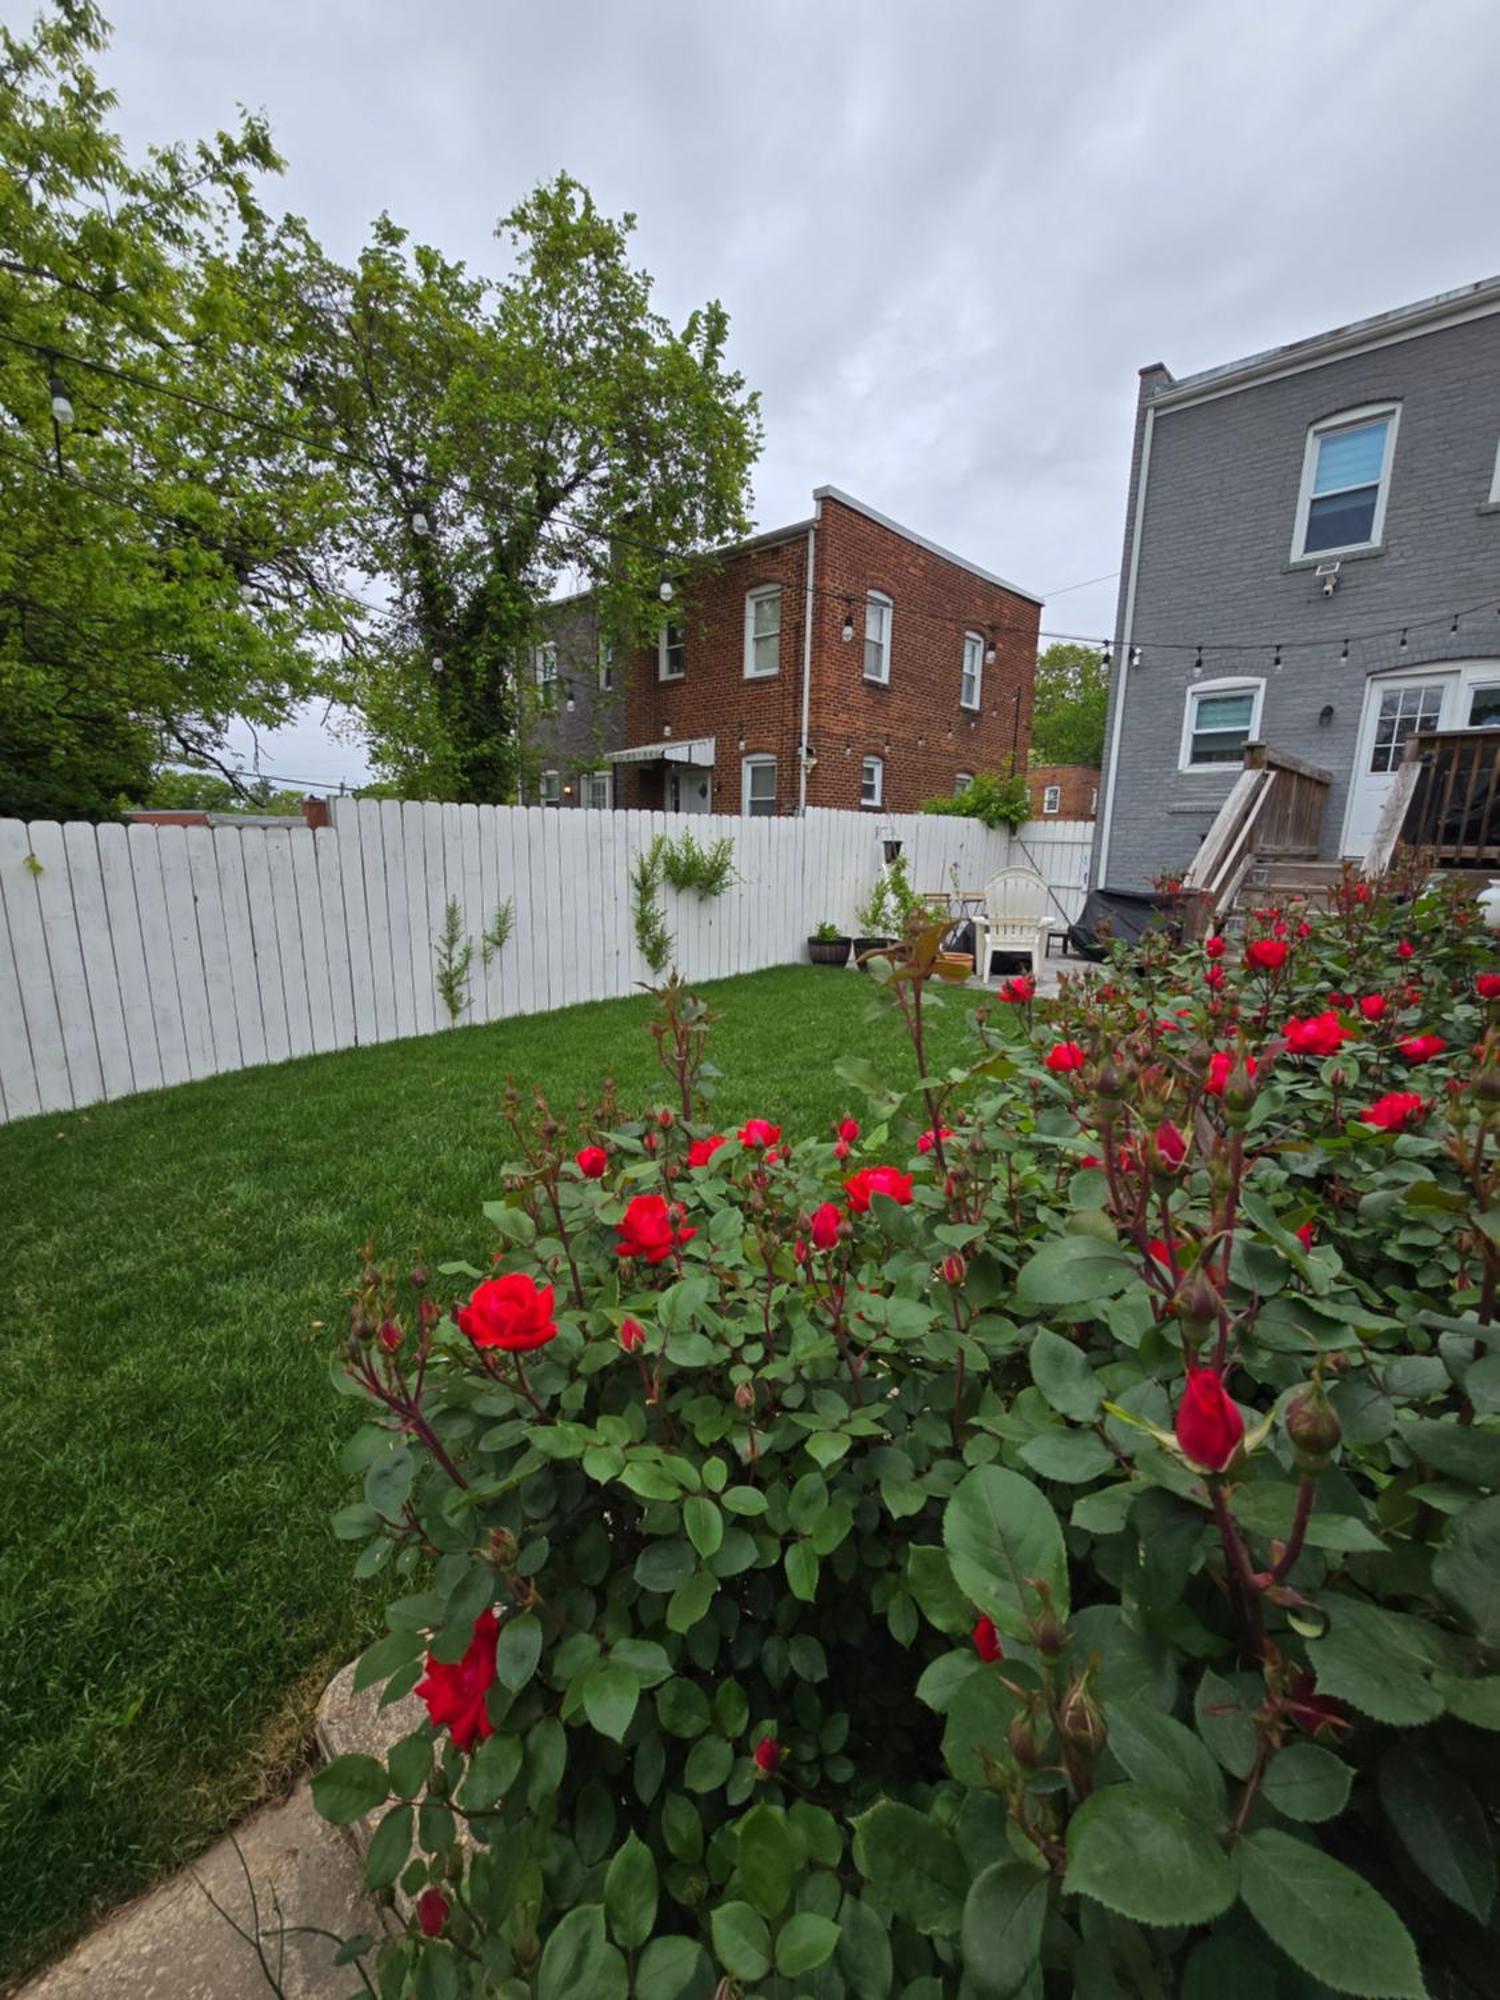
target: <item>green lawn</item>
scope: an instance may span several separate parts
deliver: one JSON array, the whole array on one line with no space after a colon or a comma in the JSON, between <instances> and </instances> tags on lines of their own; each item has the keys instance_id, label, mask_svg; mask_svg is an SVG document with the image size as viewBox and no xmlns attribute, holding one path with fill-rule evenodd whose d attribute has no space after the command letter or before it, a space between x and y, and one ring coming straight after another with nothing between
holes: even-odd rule
<instances>
[{"instance_id":1,"label":"green lawn","mask_svg":"<svg viewBox=\"0 0 1500 2000\"><path fill-rule=\"evenodd\" d=\"M542 1087L564 1109L612 1072L628 1105L657 1094L645 999L588 1005L546 1016L284 1064L0 1130L0 1178L7 1237L0 1381L8 1472L0 1515L0 1981L61 1947L87 1920L200 1848L301 1763L320 1687L380 1617L379 1589L354 1587L326 1516L348 1496L335 1460L349 1414L327 1382L327 1355L358 1243L479 1259L489 1243L478 1205L494 1193L502 1147L495 1106L506 1074ZM721 1016L712 1051L725 1074L717 1110L723 1121L762 1111L810 1134L851 1106L832 1064L853 1049L912 1074L895 1022L864 1023L867 981L789 967L705 987ZM956 995L935 1024L934 1057L958 1050L968 1010Z\"/></svg>"}]
</instances>

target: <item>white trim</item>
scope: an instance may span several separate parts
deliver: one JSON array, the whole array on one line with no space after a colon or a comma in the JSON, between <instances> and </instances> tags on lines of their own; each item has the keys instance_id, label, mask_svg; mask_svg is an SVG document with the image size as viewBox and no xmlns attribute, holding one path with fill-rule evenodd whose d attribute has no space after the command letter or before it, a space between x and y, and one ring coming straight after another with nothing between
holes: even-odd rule
<instances>
[{"instance_id":1,"label":"white trim","mask_svg":"<svg viewBox=\"0 0 1500 2000\"><path fill-rule=\"evenodd\" d=\"M593 770L582 773L580 779L580 803L587 808L597 810L612 810L614 803L614 770L607 767L601 770ZM601 802L591 796L594 787L602 781L605 795Z\"/></svg>"},{"instance_id":2,"label":"white trim","mask_svg":"<svg viewBox=\"0 0 1500 2000\"><path fill-rule=\"evenodd\" d=\"M1154 430L1155 410L1149 404L1146 409L1132 520L1131 543L1116 660L1116 695L1104 791L1104 811L1099 835L1097 881L1101 888L1108 887L1107 870L1113 823L1116 786L1129 674L1128 664L1140 558L1146 492Z\"/></svg>"},{"instance_id":3,"label":"white trim","mask_svg":"<svg viewBox=\"0 0 1500 2000\"><path fill-rule=\"evenodd\" d=\"M661 627L658 636L658 682L675 682L685 679L685 634L682 626L673 621L669 621ZM675 672L668 670L668 635L672 632L678 633L678 651L681 664Z\"/></svg>"},{"instance_id":4,"label":"white trim","mask_svg":"<svg viewBox=\"0 0 1500 2000\"><path fill-rule=\"evenodd\" d=\"M780 670L782 586L779 582L754 586L745 594L743 678L759 680L776 677ZM776 644L775 664L769 670L756 667L756 641L755 612L757 604L772 599L776 601L776 623L775 632L758 635L765 638L774 637Z\"/></svg>"},{"instance_id":5,"label":"white trim","mask_svg":"<svg viewBox=\"0 0 1500 2000\"><path fill-rule=\"evenodd\" d=\"M539 803L544 806L561 806L561 781L560 772L556 769L542 770L539 776ZM552 794L549 797L549 780Z\"/></svg>"},{"instance_id":6,"label":"white trim","mask_svg":"<svg viewBox=\"0 0 1500 2000\"><path fill-rule=\"evenodd\" d=\"M970 788L974 782L975 774L971 771L961 771L955 772L953 792L953 796L960 796Z\"/></svg>"},{"instance_id":7,"label":"white trim","mask_svg":"<svg viewBox=\"0 0 1500 2000\"><path fill-rule=\"evenodd\" d=\"M606 760L613 765L655 762L712 766L716 756L716 737L669 739L653 743L636 745L604 753Z\"/></svg>"},{"instance_id":8,"label":"white trim","mask_svg":"<svg viewBox=\"0 0 1500 2000\"><path fill-rule=\"evenodd\" d=\"M816 562L816 530L822 504L815 501L815 519L808 529L805 563L805 587L803 611L802 685L801 692L801 728L798 759L798 815L805 815L807 808L807 794L810 763L809 743L813 600Z\"/></svg>"},{"instance_id":9,"label":"white trim","mask_svg":"<svg viewBox=\"0 0 1500 2000\"><path fill-rule=\"evenodd\" d=\"M1043 786L1042 805L1041 809L1044 816L1055 816L1061 814L1062 788L1060 784L1053 783Z\"/></svg>"},{"instance_id":10,"label":"white trim","mask_svg":"<svg viewBox=\"0 0 1500 2000\"><path fill-rule=\"evenodd\" d=\"M865 810L883 810L884 798L884 759L879 754L871 753L862 757L860 807ZM874 797L866 797L866 777L873 772L874 779Z\"/></svg>"},{"instance_id":11,"label":"white trim","mask_svg":"<svg viewBox=\"0 0 1500 2000\"><path fill-rule=\"evenodd\" d=\"M1500 504L1500 441L1497 441L1495 464L1492 476L1492 482L1488 498L1491 505Z\"/></svg>"},{"instance_id":12,"label":"white trim","mask_svg":"<svg viewBox=\"0 0 1500 2000\"><path fill-rule=\"evenodd\" d=\"M1401 408L1400 402L1387 402L1348 409L1308 425L1289 560L1331 559L1381 545ZM1381 466L1376 482L1375 508L1369 535L1366 540L1309 551L1305 546L1316 471L1324 439L1340 431L1363 427L1383 419L1387 424Z\"/></svg>"},{"instance_id":13,"label":"white trim","mask_svg":"<svg viewBox=\"0 0 1500 2000\"><path fill-rule=\"evenodd\" d=\"M768 753L751 753L742 757L741 811L743 816L751 817L751 775L753 770L767 768L771 770L773 778L773 789L771 799L772 813L757 816L774 817L778 791L777 762L775 755Z\"/></svg>"},{"instance_id":14,"label":"white trim","mask_svg":"<svg viewBox=\"0 0 1500 2000\"><path fill-rule=\"evenodd\" d=\"M1264 678L1233 676L1190 683L1185 691L1178 764L1178 771L1198 775L1237 775L1243 764L1219 763L1195 763L1191 761L1192 739L1195 732L1193 718L1198 698L1205 695L1252 692L1254 698L1246 742L1258 741L1265 685Z\"/></svg>"},{"instance_id":15,"label":"white trim","mask_svg":"<svg viewBox=\"0 0 1500 2000\"><path fill-rule=\"evenodd\" d=\"M973 630L966 630L964 635L960 687L960 707L967 711L977 712L982 709L984 657L986 641L983 635ZM964 683L968 676L970 649L974 648L974 698L968 701L964 694Z\"/></svg>"},{"instance_id":16,"label":"white trim","mask_svg":"<svg viewBox=\"0 0 1500 2000\"><path fill-rule=\"evenodd\" d=\"M891 678L891 662L894 602L889 595L877 589L870 589L865 592L864 609L864 631L862 637L862 678L876 685L889 686ZM871 607L883 608L886 614L884 636L880 643L883 673L871 673L868 664L868 649L871 643L869 627Z\"/></svg>"}]
</instances>

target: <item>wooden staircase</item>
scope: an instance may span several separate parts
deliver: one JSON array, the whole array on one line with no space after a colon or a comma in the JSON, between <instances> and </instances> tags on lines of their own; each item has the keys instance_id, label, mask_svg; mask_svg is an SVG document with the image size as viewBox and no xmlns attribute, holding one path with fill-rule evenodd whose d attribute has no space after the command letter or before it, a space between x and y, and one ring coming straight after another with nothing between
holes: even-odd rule
<instances>
[{"instance_id":1,"label":"wooden staircase","mask_svg":"<svg viewBox=\"0 0 1500 2000\"><path fill-rule=\"evenodd\" d=\"M1340 874L1338 864L1317 861L1331 774L1295 756L1256 742L1245 746L1244 766L1183 880L1184 928L1188 936L1201 936L1236 917L1243 908L1296 895L1315 897Z\"/></svg>"}]
</instances>

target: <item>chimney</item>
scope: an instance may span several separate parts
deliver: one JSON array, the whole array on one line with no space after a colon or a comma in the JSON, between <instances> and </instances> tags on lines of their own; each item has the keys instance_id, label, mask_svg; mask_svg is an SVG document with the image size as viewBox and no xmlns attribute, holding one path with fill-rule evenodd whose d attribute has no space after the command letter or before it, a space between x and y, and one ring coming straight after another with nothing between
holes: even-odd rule
<instances>
[{"instance_id":1,"label":"chimney","mask_svg":"<svg viewBox=\"0 0 1500 2000\"><path fill-rule=\"evenodd\" d=\"M301 803L304 820L307 827L314 830L329 828L331 822L328 801L324 798L306 794Z\"/></svg>"}]
</instances>

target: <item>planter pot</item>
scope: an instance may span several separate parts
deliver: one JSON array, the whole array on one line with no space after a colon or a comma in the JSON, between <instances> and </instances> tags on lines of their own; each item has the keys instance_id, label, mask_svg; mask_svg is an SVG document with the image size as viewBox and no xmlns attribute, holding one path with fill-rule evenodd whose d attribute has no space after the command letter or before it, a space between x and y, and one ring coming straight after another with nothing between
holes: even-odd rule
<instances>
[{"instance_id":1,"label":"planter pot","mask_svg":"<svg viewBox=\"0 0 1500 2000\"><path fill-rule=\"evenodd\" d=\"M878 954L887 954L894 948L896 941L889 937L858 937L853 940L853 947L855 959L861 972L869 970L866 961L868 957Z\"/></svg>"},{"instance_id":2,"label":"planter pot","mask_svg":"<svg viewBox=\"0 0 1500 2000\"><path fill-rule=\"evenodd\" d=\"M842 967L846 965L853 942L848 936L829 940L810 936L808 940L808 950L811 963Z\"/></svg>"},{"instance_id":3,"label":"planter pot","mask_svg":"<svg viewBox=\"0 0 1500 2000\"><path fill-rule=\"evenodd\" d=\"M1492 931L1500 930L1500 877L1490 879L1487 887L1478 894L1477 901L1486 927Z\"/></svg>"}]
</instances>

